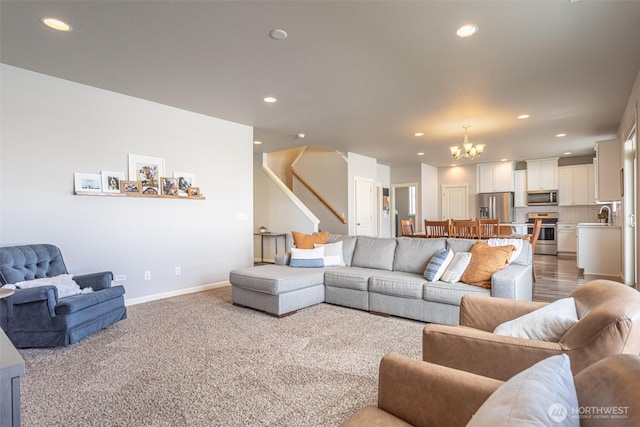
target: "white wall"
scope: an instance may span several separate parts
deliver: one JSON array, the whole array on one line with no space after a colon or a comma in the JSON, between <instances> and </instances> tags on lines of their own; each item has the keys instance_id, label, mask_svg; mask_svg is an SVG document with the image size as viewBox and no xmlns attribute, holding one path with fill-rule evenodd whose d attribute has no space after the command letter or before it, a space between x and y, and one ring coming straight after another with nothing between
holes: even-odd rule
<instances>
[{"instance_id":1,"label":"white wall","mask_svg":"<svg viewBox=\"0 0 640 427\"><path fill-rule=\"evenodd\" d=\"M423 228L424 221L425 219L434 220L439 220L440 216L439 212L440 196L439 178L438 173L438 168L423 163L421 166L421 219L421 228Z\"/></svg>"},{"instance_id":2,"label":"white wall","mask_svg":"<svg viewBox=\"0 0 640 427\"><path fill-rule=\"evenodd\" d=\"M0 244L4 246L27 243L51 243L60 247L69 271L73 274L110 270L115 274L126 274L126 299L141 298L227 280L230 269L253 264L252 131L250 127L47 76L1 64L1 126L0 193L2 204L0 215ZM128 172L128 153L165 158L167 175L177 171L194 173L206 201L151 198L74 196L73 172L98 173L103 170ZM152 280L143 281L145 269L152 271ZM174 276L174 266L181 266L182 276Z\"/></svg>"},{"instance_id":3,"label":"white wall","mask_svg":"<svg viewBox=\"0 0 640 427\"><path fill-rule=\"evenodd\" d=\"M255 154L254 159L254 170L253 195L255 212L254 221L254 232L258 232L260 226L265 226L269 231L279 233L287 233L287 250L292 244L291 230L310 234L318 230L317 218L311 218L295 203L296 196L289 190L288 194L269 177L262 167L263 163L263 154ZM264 247L264 255L265 261L273 262L275 255L275 243L273 238L266 237ZM254 236L255 245L254 254L256 260L261 258L260 236ZM283 249L283 241L280 237L280 244L279 254Z\"/></svg>"},{"instance_id":4,"label":"white wall","mask_svg":"<svg viewBox=\"0 0 640 427\"><path fill-rule=\"evenodd\" d=\"M380 237L391 237L391 221L392 217L390 211L386 211L382 210L382 206L375 207L380 211L379 221L380 221L379 227L380 233ZM390 174L391 174L389 166L385 165L377 164L377 177L376 184L383 189L386 188L390 191L390 185L391 181Z\"/></svg>"},{"instance_id":5,"label":"white wall","mask_svg":"<svg viewBox=\"0 0 640 427\"><path fill-rule=\"evenodd\" d=\"M334 150L319 147L309 146L301 155L293 166L299 175L315 192L344 218L347 218L348 202L347 169L348 169L347 161L342 154ZM292 188L294 192L300 199L320 220L319 231L328 231L333 234L348 234L348 226L315 194L294 175Z\"/></svg>"}]
</instances>

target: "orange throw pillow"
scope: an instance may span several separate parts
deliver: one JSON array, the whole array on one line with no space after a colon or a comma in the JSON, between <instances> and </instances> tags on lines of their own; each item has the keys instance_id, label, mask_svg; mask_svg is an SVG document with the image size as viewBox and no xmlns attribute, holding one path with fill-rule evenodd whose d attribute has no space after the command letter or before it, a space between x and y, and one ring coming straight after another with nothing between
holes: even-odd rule
<instances>
[{"instance_id":1,"label":"orange throw pillow","mask_svg":"<svg viewBox=\"0 0 640 427\"><path fill-rule=\"evenodd\" d=\"M465 283L487 289L491 289L491 276L496 272L506 267L513 252L516 248L512 245L491 247L485 242L479 241L471 248L471 260L460 280Z\"/></svg>"},{"instance_id":2,"label":"orange throw pillow","mask_svg":"<svg viewBox=\"0 0 640 427\"><path fill-rule=\"evenodd\" d=\"M326 244L330 232L327 231L319 233L315 233L311 235L305 234L300 232L292 231L293 238L295 247L301 249L313 249L315 244Z\"/></svg>"}]
</instances>

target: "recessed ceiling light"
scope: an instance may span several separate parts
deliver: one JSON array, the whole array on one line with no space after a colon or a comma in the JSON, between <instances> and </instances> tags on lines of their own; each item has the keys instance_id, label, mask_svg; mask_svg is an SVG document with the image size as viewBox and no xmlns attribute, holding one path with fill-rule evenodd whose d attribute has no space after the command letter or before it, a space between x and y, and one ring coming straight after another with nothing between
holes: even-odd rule
<instances>
[{"instance_id":1,"label":"recessed ceiling light","mask_svg":"<svg viewBox=\"0 0 640 427\"><path fill-rule=\"evenodd\" d=\"M452 164L449 166L453 167L457 167L459 165L455 164Z\"/></svg>"},{"instance_id":2,"label":"recessed ceiling light","mask_svg":"<svg viewBox=\"0 0 640 427\"><path fill-rule=\"evenodd\" d=\"M282 40L286 39L288 35L286 31L281 29L275 29L270 32L270 36L274 39L278 40Z\"/></svg>"},{"instance_id":3,"label":"recessed ceiling light","mask_svg":"<svg viewBox=\"0 0 640 427\"><path fill-rule=\"evenodd\" d=\"M508 160L507 158L504 158L499 160L502 162L504 162Z\"/></svg>"},{"instance_id":4,"label":"recessed ceiling light","mask_svg":"<svg viewBox=\"0 0 640 427\"><path fill-rule=\"evenodd\" d=\"M468 24L463 26L458 29L456 33L459 37L464 38L469 37L473 35L478 31L478 27L476 25L472 24Z\"/></svg>"},{"instance_id":5,"label":"recessed ceiling light","mask_svg":"<svg viewBox=\"0 0 640 427\"><path fill-rule=\"evenodd\" d=\"M264 101L268 103L274 103L278 100L274 97L266 97L262 99L264 100Z\"/></svg>"},{"instance_id":6,"label":"recessed ceiling light","mask_svg":"<svg viewBox=\"0 0 640 427\"><path fill-rule=\"evenodd\" d=\"M41 17L41 22L48 27L58 31L67 32L71 31L72 29L71 25L70 25L65 22L55 18L47 17L43 17L42 19Z\"/></svg>"},{"instance_id":7,"label":"recessed ceiling light","mask_svg":"<svg viewBox=\"0 0 640 427\"><path fill-rule=\"evenodd\" d=\"M306 134L305 136L305 133L299 133L298 132L297 137L301 139L304 138L305 138Z\"/></svg>"},{"instance_id":8,"label":"recessed ceiling light","mask_svg":"<svg viewBox=\"0 0 640 427\"><path fill-rule=\"evenodd\" d=\"M564 137L568 135L565 133L560 133L555 135L557 136L555 137Z\"/></svg>"},{"instance_id":9,"label":"recessed ceiling light","mask_svg":"<svg viewBox=\"0 0 640 427\"><path fill-rule=\"evenodd\" d=\"M422 152L418 152L417 154L418 156L422 156L426 153Z\"/></svg>"},{"instance_id":10,"label":"recessed ceiling light","mask_svg":"<svg viewBox=\"0 0 640 427\"><path fill-rule=\"evenodd\" d=\"M528 114L522 114L516 117L519 119L526 119L530 117L530 115Z\"/></svg>"},{"instance_id":11,"label":"recessed ceiling light","mask_svg":"<svg viewBox=\"0 0 640 427\"><path fill-rule=\"evenodd\" d=\"M416 132L414 135L414 136L419 137L424 136L424 133L422 132Z\"/></svg>"},{"instance_id":12,"label":"recessed ceiling light","mask_svg":"<svg viewBox=\"0 0 640 427\"><path fill-rule=\"evenodd\" d=\"M254 143L252 144L258 145L262 144L262 141L256 140L252 142Z\"/></svg>"},{"instance_id":13,"label":"recessed ceiling light","mask_svg":"<svg viewBox=\"0 0 640 427\"><path fill-rule=\"evenodd\" d=\"M573 153L571 152L567 151L569 152L564 152L563 155L570 155Z\"/></svg>"}]
</instances>

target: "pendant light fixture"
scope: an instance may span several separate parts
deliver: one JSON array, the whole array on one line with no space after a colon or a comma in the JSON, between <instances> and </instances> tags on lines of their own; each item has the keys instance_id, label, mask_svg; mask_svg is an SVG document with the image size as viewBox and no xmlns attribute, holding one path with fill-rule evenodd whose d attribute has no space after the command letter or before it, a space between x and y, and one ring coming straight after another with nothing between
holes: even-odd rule
<instances>
[{"instance_id":1,"label":"pendant light fixture","mask_svg":"<svg viewBox=\"0 0 640 427\"><path fill-rule=\"evenodd\" d=\"M452 156L458 160L461 159L473 159L480 156L483 152L486 144L481 144L473 145L469 140L468 133L468 129L471 125L464 125L462 126L465 130L465 133L463 141L462 148L458 146L451 146L450 149Z\"/></svg>"}]
</instances>

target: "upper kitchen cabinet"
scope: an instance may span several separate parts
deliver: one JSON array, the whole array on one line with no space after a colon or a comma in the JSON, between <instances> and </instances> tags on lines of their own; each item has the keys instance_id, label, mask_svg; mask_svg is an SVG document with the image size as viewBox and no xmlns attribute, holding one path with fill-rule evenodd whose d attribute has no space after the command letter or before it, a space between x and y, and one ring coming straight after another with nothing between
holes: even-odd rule
<instances>
[{"instance_id":1,"label":"upper kitchen cabinet","mask_svg":"<svg viewBox=\"0 0 640 427\"><path fill-rule=\"evenodd\" d=\"M605 141L599 141L595 143L596 157L594 161L595 169L595 201L603 203L621 201L621 195L620 178L621 170L621 143L617 140L609 140Z\"/></svg>"},{"instance_id":2,"label":"upper kitchen cabinet","mask_svg":"<svg viewBox=\"0 0 640 427\"><path fill-rule=\"evenodd\" d=\"M558 190L558 158L551 158L549 159L527 160L527 191L546 190Z\"/></svg>"},{"instance_id":3,"label":"upper kitchen cabinet","mask_svg":"<svg viewBox=\"0 0 640 427\"><path fill-rule=\"evenodd\" d=\"M591 205L595 204L595 185L594 168L593 164L581 164L579 165L563 166L558 168L559 172L559 184L558 188L559 194L559 206L586 205Z\"/></svg>"},{"instance_id":4,"label":"upper kitchen cabinet","mask_svg":"<svg viewBox=\"0 0 640 427\"><path fill-rule=\"evenodd\" d=\"M477 166L478 182L478 193L499 192L507 192L514 191L513 175L514 167L514 162L501 162L499 163L492 163L480 164Z\"/></svg>"}]
</instances>

